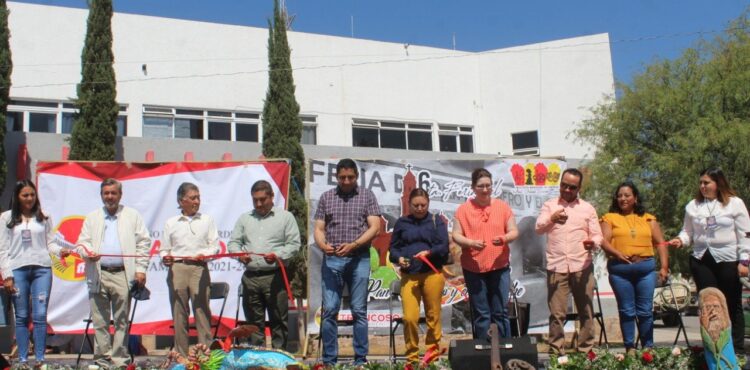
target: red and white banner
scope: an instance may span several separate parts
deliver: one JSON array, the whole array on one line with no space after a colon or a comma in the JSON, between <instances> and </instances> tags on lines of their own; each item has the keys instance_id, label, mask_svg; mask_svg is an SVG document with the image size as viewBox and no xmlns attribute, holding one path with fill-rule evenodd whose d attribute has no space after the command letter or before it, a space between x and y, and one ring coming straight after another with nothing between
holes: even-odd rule
<instances>
[{"instance_id":1,"label":"red and white banner","mask_svg":"<svg viewBox=\"0 0 750 370\"><path fill-rule=\"evenodd\" d=\"M37 185L42 207L54 220L59 244L73 246L77 240L85 215L102 205L100 195L100 182L111 176L124 184L121 204L137 209L142 215L152 238L151 256L147 276L147 286L151 293L150 300L139 302L131 333L171 335L172 318L166 279L168 270L161 263L158 252L165 220L179 213L176 198L177 187L183 182L192 182L199 187L201 195L201 212L212 216L217 224L223 253L236 221L241 214L253 209L250 188L254 182L262 179L269 181L274 189L276 206L285 207L289 189L290 167L286 161L265 161L261 162L188 162L158 163L84 162L40 162L37 166ZM48 322L52 331L59 333L81 333L85 326L83 320L89 317L88 295L82 259L74 256L67 257L65 263L60 263L57 256L53 256L53 283L48 312ZM237 294L244 266L229 257L209 261L212 282L227 282L231 287L222 318L223 325L232 329L238 303ZM222 302L214 301L210 304L214 317L218 316ZM240 320L244 318L240 309Z\"/></svg>"}]
</instances>

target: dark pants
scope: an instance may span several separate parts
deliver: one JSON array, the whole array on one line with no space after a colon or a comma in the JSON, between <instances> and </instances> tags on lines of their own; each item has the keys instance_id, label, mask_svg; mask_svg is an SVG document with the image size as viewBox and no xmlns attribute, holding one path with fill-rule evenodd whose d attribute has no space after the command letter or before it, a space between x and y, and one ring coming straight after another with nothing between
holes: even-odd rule
<instances>
[{"instance_id":1,"label":"dark pants","mask_svg":"<svg viewBox=\"0 0 750 370\"><path fill-rule=\"evenodd\" d=\"M288 333L288 298L282 275L279 270L263 272L255 272L247 270L242 277L243 291L243 310L247 323L257 326L260 330L250 336L249 341L251 345L265 347L265 315L267 309L272 337L272 346L276 349L286 350Z\"/></svg>"},{"instance_id":2,"label":"dark pants","mask_svg":"<svg viewBox=\"0 0 750 370\"><path fill-rule=\"evenodd\" d=\"M482 273L478 273L466 270L463 271L472 310L474 330L473 335L474 339L490 339L489 330L491 323L497 324L500 338L510 338L510 323L508 315L508 304L510 284L510 269L507 267L498 270L494 270Z\"/></svg>"},{"instance_id":3,"label":"dark pants","mask_svg":"<svg viewBox=\"0 0 750 370\"><path fill-rule=\"evenodd\" d=\"M742 290L737 269L738 261L724 262L716 262L708 249L700 260L691 256L690 261L690 268L698 290L699 291L707 287L711 287L718 288L725 296L727 303L728 312L732 325L732 336L735 352L744 353L744 318L741 299Z\"/></svg>"}]
</instances>

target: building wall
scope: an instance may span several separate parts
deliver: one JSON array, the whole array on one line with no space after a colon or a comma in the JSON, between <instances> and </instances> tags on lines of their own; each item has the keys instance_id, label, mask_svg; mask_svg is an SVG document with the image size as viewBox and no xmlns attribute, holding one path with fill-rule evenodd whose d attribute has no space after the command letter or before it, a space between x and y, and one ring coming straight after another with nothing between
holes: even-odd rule
<instances>
[{"instance_id":1,"label":"building wall","mask_svg":"<svg viewBox=\"0 0 750 370\"><path fill-rule=\"evenodd\" d=\"M608 35L602 34L476 53L296 32L289 32L297 98L303 114L316 116L318 144L326 146L352 146L352 119L363 118L432 124L433 128L433 150L438 150L437 124L467 125L473 127L475 153L512 155L511 132L539 130L540 154L584 159L589 149L564 137L574 125L589 116L589 110L613 92L613 79ZM267 29L115 13L113 21L115 68L118 85L118 102L127 105L128 136L142 136L143 105L261 112L267 86ZM16 99L38 99L63 101L75 98L80 75L80 56L84 41L87 10L9 2L11 41L14 63L11 96Z\"/></svg>"}]
</instances>

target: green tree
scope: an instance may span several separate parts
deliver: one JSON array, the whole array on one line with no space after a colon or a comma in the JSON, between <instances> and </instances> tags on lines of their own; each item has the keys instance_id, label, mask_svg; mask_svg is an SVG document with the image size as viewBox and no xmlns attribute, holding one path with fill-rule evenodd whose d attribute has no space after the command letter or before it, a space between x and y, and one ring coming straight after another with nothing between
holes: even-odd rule
<instances>
[{"instance_id":1,"label":"green tree","mask_svg":"<svg viewBox=\"0 0 750 370\"><path fill-rule=\"evenodd\" d=\"M115 160L116 121L119 107L116 101L116 83L113 62L111 19L113 11L112 0L90 0L85 43L82 53L82 79L77 88L78 96L76 103L78 111L70 138L71 149L69 158L73 160Z\"/></svg>"},{"instance_id":2,"label":"green tree","mask_svg":"<svg viewBox=\"0 0 750 370\"><path fill-rule=\"evenodd\" d=\"M684 207L694 196L698 188L698 173L708 167L721 167L742 199L750 200L750 89L750 32L748 15L744 14L730 24L726 32L713 40L700 42L696 47L687 49L678 59L658 61L650 65L629 84L618 84L618 99L611 98L593 110L593 118L578 126L572 133L574 138L595 148L595 157L587 165L592 177L585 190L585 196L597 204L600 212L607 210L616 185L627 179L634 181L640 188L648 209L658 217L667 238L675 237L681 228L684 215ZM672 272L689 273L686 249L670 251Z\"/></svg>"},{"instance_id":3,"label":"green tree","mask_svg":"<svg viewBox=\"0 0 750 370\"><path fill-rule=\"evenodd\" d=\"M8 24L8 17L9 13L6 0L0 0L0 189L4 189L7 170L7 166L4 147L4 140L6 133L6 120L7 108L9 101L9 93L11 85L12 61L9 41L10 35Z\"/></svg>"},{"instance_id":4,"label":"green tree","mask_svg":"<svg viewBox=\"0 0 750 370\"><path fill-rule=\"evenodd\" d=\"M300 142L303 125L299 117L300 109L295 97L295 89L290 58L291 53L287 39L287 16L284 9L280 9L278 0L274 0L274 11L273 20L269 22L268 56L269 60L269 79L262 120L263 130L263 155L268 158L287 158L291 160L292 187L289 193L288 208L295 215L302 239L302 247L289 268L292 275L292 283L295 296L300 297L306 296L307 257L307 204L304 197L305 187L305 169L304 154Z\"/></svg>"}]
</instances>

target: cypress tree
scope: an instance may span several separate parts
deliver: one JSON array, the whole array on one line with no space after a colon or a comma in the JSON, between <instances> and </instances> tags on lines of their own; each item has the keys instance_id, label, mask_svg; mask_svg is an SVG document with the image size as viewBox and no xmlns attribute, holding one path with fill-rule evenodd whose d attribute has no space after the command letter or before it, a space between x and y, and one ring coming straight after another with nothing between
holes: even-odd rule
<instances>
[{"instance_id":1,"label":"cypress tree","mask_svg":"<svg viewBox=\"0 0 750 370\"><path fill-rule=\"evenodd\" d=\"M300 109L295 97L295 89L290 58L290 50L286 36L287 19L285 9L280 9L278 0L274 0L274 11L273 20L269 22L268 56L269 60L269 79L262 120L263 130L263 153L266 158L290 158L291 165L292 186L289 193L288 208L295 215L302 239L302 248L291 264L293 289L296 297L302 297L306 295L307 268L306 264L307 248L307 204L304 197L305 185L305 170L304 153L300 143L303 125L299 117Z\"/></svg>"},{"instance_id":2,"label":"cypress tree","mask_svg":"<svg viewBox=\"0 0 750 370\"><path fill-rule=\"evenodd\" d=\"M119 107L116 101L116 85L113 61L111 20L113 11L112 0L90 0L85 43L82 53L82 79L77 88L78 95L76 106L78 110L70 139L71 150L69 156L70 160L114 160L115 154L116 121Z\"/></svg>"},{"instance_id":3,"label":"cypress tree","mask_svg":"<svg viewBox=\"0 0 750 370\"><path fill-rule=\"evenodd\" d=\"M9 93L11 85L12 61L9 41L10 35L8 24L8 17L9 13L6 1L0 0L0 189L4 188L7 170L7 166L4 148L4 139L6 132L6 121L7 107L9 103Z\"/></svg>"}]
</instances>

